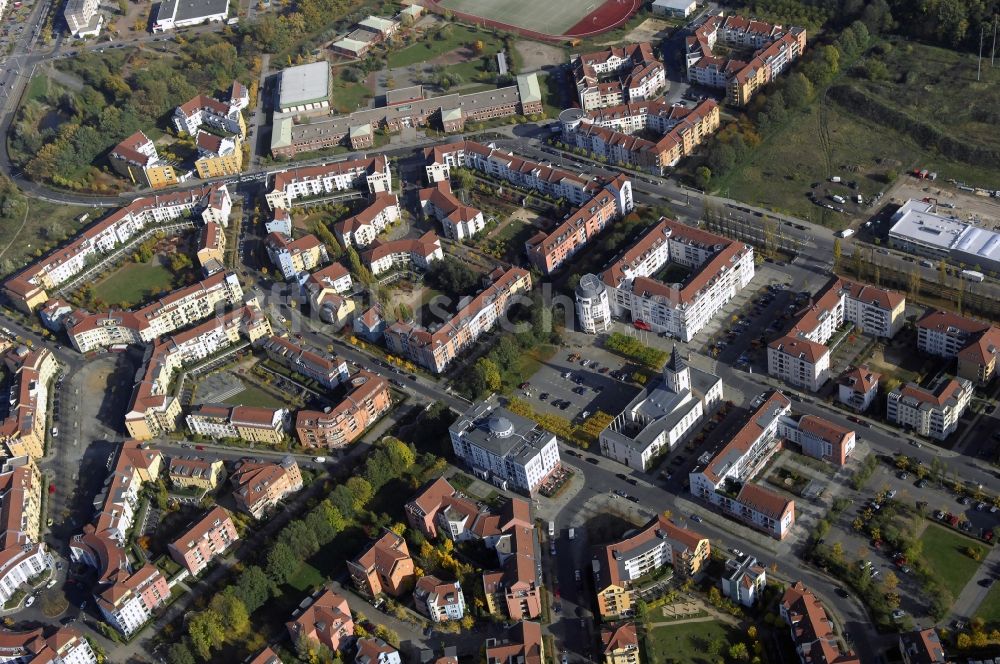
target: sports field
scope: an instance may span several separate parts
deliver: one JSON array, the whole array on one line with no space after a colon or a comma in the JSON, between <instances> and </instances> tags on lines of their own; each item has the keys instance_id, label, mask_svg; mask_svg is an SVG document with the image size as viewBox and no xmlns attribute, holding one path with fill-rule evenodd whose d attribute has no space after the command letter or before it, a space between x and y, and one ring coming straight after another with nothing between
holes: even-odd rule
<instances>
[{"instance_id":1,"label":"sports field","mask_svg":"<svg viewBox=\"0 0 1000 664\"><path fill-rule=\"evenodd\" d=\"M562 35L586 16L600 7L606 0L550 0L541 2L535 0L439 0L435 4L453 11L460 12L550 35Z\"/></svg>"}]
</instances>

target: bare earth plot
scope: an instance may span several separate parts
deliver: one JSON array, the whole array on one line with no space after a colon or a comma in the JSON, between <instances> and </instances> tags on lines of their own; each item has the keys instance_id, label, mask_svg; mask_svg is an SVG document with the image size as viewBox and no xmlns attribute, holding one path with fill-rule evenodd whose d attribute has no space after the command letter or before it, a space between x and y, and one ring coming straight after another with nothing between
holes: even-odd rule
<instances>
[{"instance_id":1,"label":"bare earth plot","mask_svg":"<svg viewBox=\"0 0 1000 664\"><path fill-rule=\"evenodd\" d=\"M501 22L550 35L559 35L564 33L586 16L600 7L605 0L550 0L546 3L535 0L504 0L500 3L496 0L444 0L436 3L447 9L473 14L480 17Z\"/></svg>"}]
</instances>

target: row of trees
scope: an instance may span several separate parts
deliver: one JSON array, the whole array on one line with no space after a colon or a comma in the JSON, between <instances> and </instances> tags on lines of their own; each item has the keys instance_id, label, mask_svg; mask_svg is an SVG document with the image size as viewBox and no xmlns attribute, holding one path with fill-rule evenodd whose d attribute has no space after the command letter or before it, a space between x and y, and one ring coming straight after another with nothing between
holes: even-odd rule
<instances>
[{"instance_id":1,"label":"row of trees","mask_svg":"<svg viewBox=\"0 0 1000 664\"><path fill-rule=\"evenodd\" d=\"M658 370L667 362L668 354L664 351L653 348L642 343L636 338L615 331L607 337L604 343L605 348L651 369Z\"/></svg>"}]
</instances>

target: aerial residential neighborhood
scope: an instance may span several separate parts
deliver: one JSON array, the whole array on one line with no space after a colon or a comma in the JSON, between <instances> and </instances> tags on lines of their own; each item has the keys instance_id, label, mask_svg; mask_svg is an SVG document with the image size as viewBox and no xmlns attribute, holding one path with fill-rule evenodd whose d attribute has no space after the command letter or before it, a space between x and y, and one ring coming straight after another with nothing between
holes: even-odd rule
<instances>
[{"instance_id":1,"label":"aerial residential neighborhood","mask_svg":"<svg viewBox=\"0 0 1000 664\"><path fill-rule=\"evenodd\" d=\"M999 1L995 0L564 0L542 4L525 0L165 0L161 2L0 1L0 388L8 395L0 416L2 662L114 664L997 664L1000 659L1000 139Z\"/></svg>"}]
</instances>

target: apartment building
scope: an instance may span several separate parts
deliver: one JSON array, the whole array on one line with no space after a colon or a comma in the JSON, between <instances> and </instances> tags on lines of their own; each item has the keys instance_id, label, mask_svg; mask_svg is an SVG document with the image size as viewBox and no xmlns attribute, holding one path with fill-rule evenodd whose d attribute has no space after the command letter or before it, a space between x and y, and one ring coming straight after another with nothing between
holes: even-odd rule
<instances>
[{"instance_id":1,"label":"apartment building","mask_svg":"<svg viewBox=\"0 0 1000 664\"><path fill-rule=\"evenodd\" d=\"M386 230L391 224L399 219L400 213L397 195L384 191L380 191L374 195L372 202L360 212L334 225L334 233L345 248L353 244L359 247L366 247L376 240L377 236Z\"/></svg>"},{"instance_id":2,"label":"apartment building","mask_svg":"<svg viewBox=\"0 0 1000 664\"><path fill-rule=\"evenodd\" d=\"M881 374L871 371L867 365L849 368L838 380L838 400L859 412L866 412L874 401L877 394Z\"/></svg>"},{"instance_id":3,"label":"apartment building","mask_svg":"<svg viewBox=\"0 0 1000 664\"><path fill-rule=\"evenodd\" d=\"M351 320L356 309L355 301L340 294L353 290L353 282L350 274L341 262L333 264L312 274L305 280L303 286L308 296L312 312L318 313L321 320L332 325L342 326Z\"/></svg>"},{"instance_id":4,"label":"apartment building","mask_svg":"<svg viewBox=\"0 0 1000 664\"><path fill-rule=\"evenodd\" d=\"M917 322L918 348L921 352L936 356L957 359L957 375L979 385L990 383L996 374L997 364L996 358L1000 348L1000 328L949 312L941 311L932 311Z\"/></svg>"},{"instance_id":5,"label":"apartment building","mask_svg":"<svg viewBox=\"0 0 1000 664\"><path fill-rule=\"evenodd\" d=\"M801 663L808 664L819 662L830 664L860 664L860 659L854 655L853 651L841 652L839 644L840 640L834 629L834 624L815 595L803 585L801 581L795 581L785 592L779 605L779 613L791 629L791 636Z\"/></svg>"},{"instance_id":6,"label":"apartment building","mask_svg":"<svg viewBox=\"0 0 1000 664\"><path fill-rule=\"evenodd\" d=\"M354 635L354 623L351 611L346 599L328 588L324 588L311 597L306 599L293 614L293 619L285 624L293 644L301 638L319 643L334 653L341 652Z\"/></svg>"},{"instance_id":7,"label":"apartment building","mask_svg":"<svg viewBox=\"0 0 1000 664\"><path fill-rule=\"evenodd\" d=\"M648 577L665 565L671 565L676 575L682 578L697 577L710 560L711 546L707 538L695 532L677 526L660 514L637 533L619 542L595 548L593 563L594 580L598 601L598 609L603 620L632 615L636 597L634 582Z\"/></svg>"},{"instance_id":8,"label":"apartment building","mask_svg":"<svg viewBox=\"0 0 1000 664\"><path fill-rule=\"evenodd\" d=\"M626 165L659 175L677 164L681 159L694 153L695 149L720 128L720 111L717 103L711 99L700 102L694 109L681 105L671 105L661 101L650 101L604 108L585 113L576 109L568 109L559 115L563 142L585 150L611 163ZM660 134L660 139L651 139L634 135L639 132Z\"/></svg>"},{"instance_id":9,"label":"apartment building","mask_svg":"<svg viewBox=\"0 0 1000 664\"><path fill-rule=\"evenodd\" d=\"M5 281L4 289L13 304L29 314L50 299L49 291L70 280L90 265L93 260L109 253L140 234L150 226L174 220L189 212L200 214L202 221L214 221L226 226L231 208L231 199L224 183L186 191L135 199L129 204L87 228L71 242L50 252L23 271Z\"/></svg>"},{"instance_id":10,"label":"apartment building","mask_svg":"<svg viewBox=\"0 0 1000 664\"><path fill-rule=\"evenodd\" d=\"M430 540L436 539L438 532L442 532L445 536L454 541L461 541L473 537L473 526L481 512L475 503L456 490L443 476L430 483L413 499L405 505L405 509L409 525L423 533Z\"/></svg>"},{"instance_id":11,"label":"apartment building","mask_svg":"<svg viewBox=\"0 0 1000 664\"><path fill-rule=\"evenodd\" d=\"M267 234L274 233L278 233L289 236L292 236L292 221L290 213L285 209L278 207L273 209L273 216L271 220L265 222L265 229Z\"/></svg>"},{"instance_id":12,"label":"apartment building","mask_svg":"<svg viewBox=\"0 0 1000 664\"><path fill-rule=\"evenodd\" d=\"M113 311L90 314L79 310L66 319L66 329L71 343L78 352L84 353L118 344L149 343L165 335L214 315L224 309L242 304L245 296L236 273L226 271L214 274L197 283L176 290L160 299L134 311Z\"/></svg>"},{"instance_id":13,"label":"apartment building","mask_svg":"<svg viewBox=\"0 0 1000 664\"><path fill-rule=\"evenodd\" d=\"M284 664L278 656L270 647L266 647L252 659L247 659L246 664Z\"/></svg>"},{"instance_id":14,"label":"apartment building","mask_svg":"<svg viewBox=\"0 0 1000 664\"><path fill-rule=\"evenodd\" d=\"M485 643L486 664L542 664L546 661L544 644L540 623L522 620L508 628L503 638L488 638Z\"/></svg>"},{"instance_id":15,"label":"apartment building","mask_svg":"<svg viewBox=\"0 0 1000 664\"><path fill-rule=\"evenodd\" d=\"M170 457L168 472L168 478L172 486L179 488L195 488L205 490L214 490L225 475L225 469L223 461L219 459L208 459L192 455Z\"/></svg>"},{"instance_id":16,"label":"apartment building","mask_svg":"<svg viewBox=\"0 0 1000 664\"><path fill-rule=\"evenodd\" d=\"M437 260L442 260L444 256L439 237L432 229L417 239L404 239L377 244L361 254L362 263L376 276L394 269L415 269L423 271L429 269L431 263Z\"/></svg>"},{"instance_id":17,"label":"apartment building","mask_svg":"<svg viewBox=\"0 0 1000 664\"><path fill-rule=\"evenodd\" d=\"M229 513L221 507L216 506L195 523L179 538L168 544L168 552L172 559L193 575L199 574L216 558L224 554L240 537Z\"/></svg>"},{"instance_id":18,"label":"apartment building","mask_svg":"<svg viewBox=\"0 0 1000 664\"><path fill-rule=\"evenodd\" d=\"M753 402L750 417L722 448L706 462L701 460L689 475L691 494L715 505L734 518L763 531L780 540L788 534L795 520L794 502L766 488L752 484L751 479L780 446L778 428L782 418L788 415L791 409L791 401L777 390L758 396Z\"/></svg>"},{"instance_id":19,"label":"apartment building","mask_svg":"<svg viewBox=\"0 0 1000 664\"><path fill-rule=\"evenodd\" d=\"M476 208L464 204L452 193L451 184L447 181L440 181L433 186L419 190L419 200L422 212L425 216L433 218L441 223L445 237L455 240L463 240L472 237L484 229L485 222L482 212Z\"/></svg>"},{"instance_id":20,"label":"apartment building","mask_svg":"<svg viewBox=\"0 0 1000 664\"><path fill-rule=\"evenodd\" d=\"M595 191L595 195L548 233L540 231L525 242L525 250L531 263L544 274L549 275L563 266L581 249L609 225L623 216L633 208L631 182L623 175L619 174Z\"/></svg>"},{"instance_id":21,"label":"apartment building","mask_svg":"<svg viewBox=\"0 0 1000 664\"><path fill-rule=\"evenodd\" d=\"M198 248L196 254L200 266L210 275L222 270L226 245L226 236L219 224L212 222L206 222L199 233Z\"/></svg>"},{"instance_id":22,"label":"apartment building","mask_svg":"<svg viewBox=\"0 0 1000 664\"><path fill-rule=\"evenodd\" d=\"M924 388L914 382L898 387L887 395L886 414L889 421L921 435L938 440L944 440L956 430L961 415L970 404L973 392L973 383L964 377L950 378L943 376L932 387Z\"/></svg>"},{"instance_id":23,"label":"apartment building","mask_svg":"<svg viewBox=\"0 0 1000 664\"><path fill-rule=\"evenodd\" d=\"M418 580L414 589L414 603L418 611L429 618L433 622L438 623L453 620L459 620L465 615L465 601L459 581L445 582L434 576L428 575L422 577Z\"/></svg>"},{"instance_id":24,"label":"apartment building","mask_svg":"<svg viewBox=\"0 0 1000 664\"><path fill-rule=\"evenodd\" d=\"M234 495L238 507L258 520L286 496L302 488L302 480L299 468L293 457L287 456L279 463L250 460L242 460L229 479L235 488Z\"/></svg>"},{"instance_id":25,"label":"apartment building","mask_svg":"<svg viewBox=\"0 0 1000 664\"><path fill-rule=\"evenodd\" d=\"M725 567L725 574L721 577L722 594L734 602L749 608L754 606L766 588L766 570L753 556L741 554L735 558L727 559Z\"/></svg>"},{"instance_id":26,"label":"apartment building","mask_svg":"<svg viewBox=\"0 0 1000 664\"><path fill-rule=\"evenodd\" d=\"M393 404L389 384L384 378L364 370L359 370L349 381L347 394L336 406L322 411L300 410L296 415L294 427L300 444L309 447L325 447L331 449L343 448L358 439L365 430L391 409Z\"/></svg>"},{"instance_id":27,"label":"apartment building","mask_svg":"<svg viewBox=\"0 0 1000 664\"><path fill-rule=\"evenodd\" d=\"M98 659L89 642L79 631L70 626L54 627L46 626L20 631L4 630L2 644L0 648L4 661L13 664L97 664Z\"/></svg>"},{"instance_id":28,"label":"apartment building","mask_svg":"<svg viewBox=\"0 0 1000 664\"><path fill-rule=\"evenodd\" d=\"M536 557L536 535L528 502L514 497L500 509L499 514L481 513L473 525L472 534L497 554L500 569L483 572L482 578L487 610L493 615L518 620L537 618L541 615L541 579L538 575L539 563Z\"/></svg>"},{"instance_id":29,"label":"apartment building","mask_svg":"<svg viewBox=\"0 0 1000 664\"><path fill-rule=\"evenodd\" d=\"M246 127L242 112L249 104L249 92L247 87L235 80L227 94L220 99L200 94L175 109L172 119L177 131L196 137L201 126L205 125L228 134L233 134L241 138L246 135Z\"/></svg>"},{"instance_id":30,"label":"apartment building","mask_svg":"<svg viewBox=\"0 0 1000 664\"><path fill-rule=\"evenodd\" d=\"M195 168L200 178L206 179L231 175L237 175L242 171L243 161L242 141L238 135L222 137L216 134L198 130L196 141L196 146L198 153L198 157L195 161Z\"/></svg>"},{"instance_id":31,"label":"apartment building","mask_svg":"<svg viewBox=\"0 0 1000 664\"><path fill-rule=\"evenodd\" d=\"M176 371L183 366L200 360L229 348L245 339L251 344L272 333L269 322L257 306L248 305L221 316L147 347L142 366L137 373L129 408L125 416L125 427L131 437L140 440L146 440L176 429L181 413L180 401L169 393L170 384Z\"/></svg>"},{"instance_id":32,"label":"apartment building","mask_svg":"<svg viewBox=\"0 0 1000 664\"><path fill-rule=\"evenodd\" d=\"M801 447L801 451L804 455L833 463L839 466L845 465L856 445L856 435L855 431L814 415L803 415L797 420L790 416L784 416L779 420L776 435Z\"/></svg>"},{"instance_id":33,"label":"apartment building","mask_svg":"<svg viewBox=\"0 0 1000 664\"><path fill-rule=\"evenodd\" d=\"M543 483L561 464L556 437L531 420L520 416L500 406L495 394L488 399L472 406L448 429L456 458L462 461L479 477L501 486L530 495L535 493Z\"/></svg>"},{"instance_id":34,"label":"apartment building","mask_svg":"<svg viewBox=\"0 0 1000 664\"><path fill-rule=\"evenodd\" d=\"M31 579L54 565L40 536L40 523L42 492L42 477L31 456L20 456L5 459L0 469L0 525L3 529L0 535L0 556L3 562L0 568L0 602L6 602Z\"/></svg>"},{"instance_id":35,"label":"apartment building","mask_svg":"<svg viewBox=\"0 0 1000 664\"><path fill-rule=\"evenodd\" d=\"M202 404L194 408L186 418L187 426L193 434L219 439L227 438L271 445L277 445L284 441L284 426L288 416L288 410L245 406L231 406L223 404Z\"/></svg>"},{"instance_id":36,"label":"apartment building","mask_svg":"<svg viewBox=\"0 0 1000 664\"><path fill-rule=\"evenodd\" d=\"M381 639L369 637L357 640L354 660L355 664L401 664L402 661L399 653L395 648Z\"/></svg>"},{"instance_id":37,"label":"apartment building","mask_svg":"<svg viewBox=\"0 0 1000 664\"><path fill-rule=\"evenodd\" d=\"M600 454L642 472L647 471L656 459L676 446L678 442L691 432L707 413L711 413L723 400L723 384L719 377L689 366L679 354L675 345L669 360L663 368L661 378L648 383L599 435Z\"/></svg>"},{"instance_id":38,"label":"apartment building","mask_svg":"<svg viewBox=\"0 0 1000 664\"><path fill-rule=\"evenodd\" d=\"M157 189L179 184L179 179L173 165L160 159L154 143L141 131L137 131L113 148L109 154L109 162L115 172L135 185Z\"/></svg>"},{"instance_id":39,"label":"apartment building","mask_svg":"<svg viewBox=\"0 0 1000 664\"><path fill-rule=\"evenodd\" d=\"M34 350L22 345L15 345L3 339L0 343L0 349L5 350L3 361L8 373L11 377L7 399L6 417L0 421L0 440L3 446L3 455L11 457L29 456L36 459L43 457L47 432L46 425L48 418L51 383L59 367L54 355L44 347Z\"/></svg>"},{"instance_id":40,"label":"apartment building","mask_svg":"<svg viewBox=\"0 0 1000 664\"><path fill-rule=\"evenodd\" d=\"M543 113L541 90L535 74L517 75L514 85L465 94L455 93L429 98L421 85L388 91L386 105L359 110L343 115L312 113L300 118L288 112L274 117L270 152L277 157L291 157L302 153L344 144L355 151L373 147L376 132L395 133L407 127L434 127L445 132L462 132L468 122L482 122L517 115L525 116Z\"/></svg>"},{"instance_id":41,"label":"apartment building","mask_svg":"<svg viewBox=\"0 0 1000 664\"><path fill-rule=\"evenodd\" d=\"M53 298L45 303L38 311L39 317L44 327L53 332L59 332L63 330L65 318L74 311L74 307L64 300L59 298Z\"/></svg>"},{"instance_id":42,"label":"apartment building","mask_svg":"<svg viewBox=\"0 0 1000 664\"><path fill-rule=\"evenodd\" d=\"M98 36L103 25L104 17L99 11L100 4L99 0L68 0L63 15L70 33L74 39L80 39L91 36Z\"/></svg>"},{"instance_id":43,"label":"apartment building","mask_svg":"<svg viewBox=\"0 0 1000 664\"><path fill-rule=\"evenodd\" d=\"M927 628L899 634L899 648L904 664L949 664L949 660L945 654L943 644L937 631L933 628Z\"/></svg>"},{"instance_id":44,"label":"apartment building","mask_svg":"<svg viewBox=\"0 0 1000 664\"><path fill-rule=\"evenodd\" d=\"M285 279L290 280L296 278L299 273L312 270L329 261L329 256L325 245L314 234L308 234L293 240L287 236L273 233L266 238L265 245L269 258Z\"/></svg>"},{"instance_id":45,"label":"apartment building","mask_svg":"<svg viewBox=\"0 0 1000 664\"><path fill-rule=\"evenodd\" d=\"M343 161L330 164L286 170L274 174L270 191L264 196L271 210L278 209L290 210L297 201L353 189L360 189L370 194L392 191L392 178L388 159L380 155L372 158Z\"/></svg>"},{"instance_id":46,"label":"apartment building","mask_svg":"<svg viewBox=\"0 0 1000 664\"><path fill-rule=\"evenodd\" d=\"M284 366L293 371L313 380L330 389L334 388L348 380L350 376L346 362L342 357L336 356L324 355L319 352L308 349L285 337L273 335L263 341L260 346L270 359Z\"/></svg>"},{"instance_id":47,"label":"apartment building","mask_svg":"<svg viewBox=\"0 0 1000 664\"><path fill-rule=\"evenodd\" d=\"M737 106L746 106L754 95L763 87L774 80L802 55L806 48L807 34L805 28L793 26L787 29L758 20L735 15L726 17L720 13L709 17L686 41L686 64L688 80L692 83L726 89L728 103ZM728 58L715 55L713 51L718 43L725 46L734 54Z\"/></svg>"},{"instance_id":48,"label":"apartment building","mask_svg":"<svg viewBox=\"0 0 1000 664\"><path fill-rule=\"evenodd\" d=\"M643 236L599 277L607 290L606 300L597 292L592 295L584 293L577 307L578 313L588 315L579 322L584 330L600 331L608 326L612 317L628 316L631 321L688 342L741 290L751 281L755 273L753 249L748 245L661 217L660 222ZM690 275L681 283L666 284L654 278L669 262L690 269Z\"/></svg>"},{"instance_id":49,"label":"apartment building","mask_svg":"<svg viewBox=\"0 0 1000 664\"><path fill-rule=\"evenodd\" d=\"M412 589L415 579L415 568L405 540L394 532L386 530L382 536L364 550L354 559L347 563L353 583L360 592L373 598L382 593L397 597Z\"/></svg>"},{"instance_id":50,"label":"apartment building","mask_svg":"<svg viewBox=\"0 0 1000 664\"><path fill-rule=\"evenodd\" d=\"M783 380L787 383L814 392L818 391L830 377L830 352L828 346L802 338L786 335L769 343L767 354L769 375Z\"/></svg>"},{"instance_id":51,"label":"apartment building","mask_svg":"<svg viewBox=\"0 0 1000 664\"><path fill-rule=\"evenodd\" d=\"M451 319L431 329L427 329L408 322L397 321L385 330L386 345L393 354L406 358L436 374L442 373L450 363L483 334L493 328L505 314L509 306L523 293L529 292L531 288L531 274L522 268L513 267L504 272L498 268L489 277L491 282L485 289L459 309Z\"/></svg>"},{"instance_id":52,"label":"apartment building","mask_svg":"<svg viewBox=\"0 0 1000 664\"><path fill-rule=\"evenodd\" d=\"M602 656L602 664L640 664L639 643L635 623L627 622L614 625L605 626L601 630Z\"/></svg>"},{"instance_id":53,"label":"apartment building","mask_svg":"<svg viewBox=\"0 0 1000 664\"><path fill-rule=\"evenodd\" d=\"M647 100L657 95L668 85L663 63L654 56L652 45L648 41L585 54L575 54L570 57L580 106L585 111L632 102Z\"/></svg>"}]
</instances>

